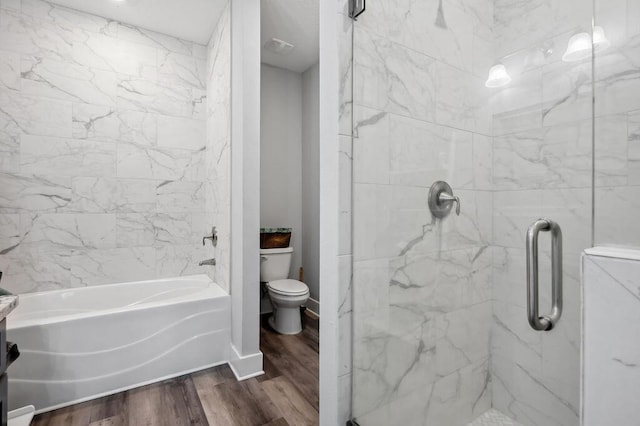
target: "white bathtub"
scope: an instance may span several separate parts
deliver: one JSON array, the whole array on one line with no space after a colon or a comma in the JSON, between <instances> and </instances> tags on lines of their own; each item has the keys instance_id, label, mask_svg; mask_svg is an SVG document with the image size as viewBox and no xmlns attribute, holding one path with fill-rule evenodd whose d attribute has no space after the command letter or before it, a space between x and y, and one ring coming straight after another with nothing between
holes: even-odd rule
<instances>
[{"instance_id":1,"label":"white bathtub","mask_svg":"<svg viewBox=\"0 0 640 426\"><path fill-rule=\"evenodd\" d=\"M194 276L35 293L20 296L19 305L7 318L8 339L18 344L22 356L9 368L9 409L34 404L38 412L43 412L227 362L230 338L230 304L229 295L205 275Z\"/></svg>"}]
</instances>

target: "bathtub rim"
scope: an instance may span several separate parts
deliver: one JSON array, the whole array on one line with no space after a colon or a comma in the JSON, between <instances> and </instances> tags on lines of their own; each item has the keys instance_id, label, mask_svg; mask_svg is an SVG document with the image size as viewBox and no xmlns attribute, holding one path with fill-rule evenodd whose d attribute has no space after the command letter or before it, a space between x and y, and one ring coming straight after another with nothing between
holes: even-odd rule
<instances>
[{"instance_id":1,"label":"bathtub rim","mask_svg":"<svg viewBox=\"0 0 640 426\"><path fill-rule=\"evenodd\" d=\"M160 308L170 305L180 305L204 300L229 299L230 294L205 274L199 274L186 276L163 278L149 280L97 285L64 289L49 290L18 295L19 303L18 307L7 316L7 330L17 330L29 327L69 322L90 317L102 317L123 312ZM71 291L87 292L98 287L110 287L114 289L138 284L147 285L160 281L187 281L195 279L206 284L201 290L195 293L175 299L171 298L155 301L104 309L91 309L86 311L60 315L47 315L40 317L23 319L15 318L15 313L23 309L30 299L47 295L54 295Z\"/></svg>"}]
</instances>

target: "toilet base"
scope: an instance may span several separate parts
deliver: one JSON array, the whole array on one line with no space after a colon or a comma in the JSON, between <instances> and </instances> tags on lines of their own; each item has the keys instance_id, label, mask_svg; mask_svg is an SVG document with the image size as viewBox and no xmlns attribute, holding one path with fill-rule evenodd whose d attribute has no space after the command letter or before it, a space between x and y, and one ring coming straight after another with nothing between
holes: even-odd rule
<instances>
[{"instance_id":1,"label":"toilet base","mask_svg":"<svg viewBox=\"0 0 640 426\"><path fill-rule=\"evenodd\" d=\"M268 320L269 325L277 332L281 334L290 335L299 334L302 330L300 311L299 306L294 308L277 308Z\"/></svg>"}]
</instances>

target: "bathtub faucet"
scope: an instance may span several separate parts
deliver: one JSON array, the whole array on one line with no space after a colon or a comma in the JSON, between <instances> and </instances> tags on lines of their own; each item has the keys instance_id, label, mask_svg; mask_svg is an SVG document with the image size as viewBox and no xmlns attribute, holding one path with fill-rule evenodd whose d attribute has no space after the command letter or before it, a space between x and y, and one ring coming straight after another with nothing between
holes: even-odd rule
<instances>
[{"instance_id":1,"label":"bathtub faucet","mask_svg":"<svg viewBox=\"0 0 640 426\"><path fill-rule=\"evenodd\" d=\"M216 264L216 259L214 258L205 260L199 262L199 266L215 266Z\"/></svg>"}]
</instances>

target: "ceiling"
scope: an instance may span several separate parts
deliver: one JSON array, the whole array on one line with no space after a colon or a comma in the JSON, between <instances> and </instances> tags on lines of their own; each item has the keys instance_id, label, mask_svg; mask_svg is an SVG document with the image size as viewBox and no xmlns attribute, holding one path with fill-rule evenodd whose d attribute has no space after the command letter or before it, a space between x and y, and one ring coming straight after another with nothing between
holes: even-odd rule
<instances>
[{"instance_id":1,"label":"ceiling","mask_svg":"<svg viewBox=\"0 0 640 426\"><path fill-rule=\"evenodd\" d=\"M48 0L54 3L143 28L201 44L207 44L220 15L228 0L128 0L121 1L109 0Z\"/></svg>"},{"instance_id":2,"label":"ceiling","mask_svg":"<svg viewBox=\"0 0 640 426\"><path fill-rule=\"evenodd\" d=\"M215 26L228 0L126 0L122 1L108 0L48 0L57 4L96 15L201 44L207 44ZM271 65L297 72L303 72L319 61L319 19L318 0L261 0L261 32L262 62ZM291 52L283 55L265 49L263 45L274 37L295 45Z\"/></svg>"},{"instance_id":3,"label":"ceiling","mask_svg":"<svg viewBox=\"0 0 640 426\"><path fill-rule=\"evenodd\" d=\"M319 0L261 0L261 28L262 62L274 66L291 70L297 72L303 72L318 62L319 54ZM264 48L265 43L273 38L277 38L292 44L296 47L289 53L284 55L275 53Z\"/></svg>"}]
</instances>

